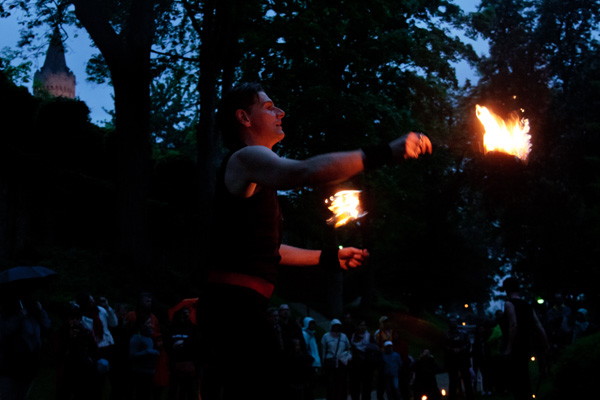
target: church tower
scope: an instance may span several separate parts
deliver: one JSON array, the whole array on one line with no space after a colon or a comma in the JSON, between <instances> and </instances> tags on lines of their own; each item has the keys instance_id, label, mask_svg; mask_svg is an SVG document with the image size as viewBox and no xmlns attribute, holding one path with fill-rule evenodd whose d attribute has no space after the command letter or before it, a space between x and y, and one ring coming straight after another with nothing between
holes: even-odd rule
<instances>
[{"instance_id":1,"label":"church tower","mask_svg":"<svg viewBox=\"0 0 600 400\"><path fill-rule=\"evenodd\" d=\"M75 75L66 67L64 48L58 26L56 27L52 36L43 67L34 74L34 94L39 95L48 94L55 97L75 98Z\"/></svg>"}]
</instances>

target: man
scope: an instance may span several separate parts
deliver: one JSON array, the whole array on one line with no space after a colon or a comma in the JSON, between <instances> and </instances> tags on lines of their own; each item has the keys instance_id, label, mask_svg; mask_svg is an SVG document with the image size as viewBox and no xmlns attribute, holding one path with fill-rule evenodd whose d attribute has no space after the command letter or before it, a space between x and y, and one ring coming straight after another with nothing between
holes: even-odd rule
<instances>
[{"instance_id":1,"label":"man","mask_svg":"<svg viewBox=\"0 0 600 400\"><path fill-rule=\"evenodd\" d=\"M314 390L318 373L322 366L320 357L320 353L316 336L316 330L317 326L315 320L310 317L305 317L303 321L303 327L302 329L307 351L312 358L312 373L307 386L305 399L313 399Z\"/></svg>"},{"instance_id":2,"label":"man","mask_svg":"<svg viewBox=\"0 0 600 400\"><path fill-rule=\"evenodd\" d=\"M110 329L118 326L118 319L114 311L109 305L104 297L97 303L93 296L89 292L79 293L76 301L82 312L82 325L91 332L95 338L98 349L98 372L96 386L92 392L96 398L100 399L108 376L112 377L110 370L110 365L113 361L113 355L115 342Z\"/></svg>"},{"instance_id":3,"label":"man","mask_svg":"<svg viewBox=\"0 0 600 400\"><path fill-rule=\"evenodd\" d=\"M347 269L359 267L369 255L366 249L353 248L314 250L296 248L281 243L281 229L282 219L277 198L277 190L322 185L345 181L368 167L373 168L385 163L419 156L432 150L430 141L426 136L412 133L395 140L388 145L351 151L324 154L301 161L279 157L271 148L285 137L282 125L284 111L276 106L259 84L251 83L237 86L224 96L219 106L216 123L225 144L231 152L224 160L217 180L215 218L213 223L211 254L204 301L198 302L203 309L207 349L206 385L203 398L210 400L220 393L226 398L276 398L277 385L274 376L281 372L274 365L277 358L277 341L265 314L276 280L278 266L325 266Z\"/></svg>"},{"instance_id":4,"label":"man","mask_svg":"<svg viewBox=\"0 0 600 400\"><path fill-rule=\"evenodd\" d=\"M402 366L402 361L400 355L396 352L394 350L392 341L386 341L384 344L384 351L382 355L383 361L383 371L385 386L385 391L387 399L394 400L400 400L401 398L399 381L400 369Z\"/></svg>"},{"instance_id":5,"label":"man","mask_svg":"<svg viewBox=\"0 0 600 400\"><path fill-rule=\"evenodd\" d=\"M456 319L452 318L449 321L449 326L444 338L445 352L445 362L448 373L449 381L449 390L448 399L453 400L458 398L458 392L461 387L461 380L464 387L465 400L472 400L474 396L471 374L471 343L467 334L458 328L458 324Z\"/></svg>"},{"instance_id":6,"label":"man","mask_svg":"<svg viewBox=\"0 0 600 400\"><path fill-rule=\"evenodd\" d=\"M541 323L532 307L521 298L519 281L511 276L503 281L502 288L506 292L507 296L504 306L503 332L507 333L503 355L507 358L506 375L510 389L517 400L531 399L533 394L530 387L528 362L532 354L532 340L542 344L542 349L547 351L549 347L547 337Z\"/></svg>"},{"instance_id":7,"label":"man","mask_svg":"<svg viewBox=\"0 0 600 400\"><path fill-rule=\"evenodd\" d=\"M303 340L302 328L301 327L292 316L290 308L288 304L281 304L278 310L278 322L283 342L283 347L284 351L287 351L295 346L293 344L295 339Z\"/></svg>"},{"instance_id":8,"label":"man","mask_svg":"<svg viewBox=\"0 0 600 400\"><path fill-rule=\"evenodd\" d=\"M330 324L330 331L324 334L321 340L322 356L324 373L327 381L327 400L347 400L347 396L348 364L352 357L350 340L341 330L342 326L341 321L337 319L333 319Z\"/></svg>"}]
</instances>

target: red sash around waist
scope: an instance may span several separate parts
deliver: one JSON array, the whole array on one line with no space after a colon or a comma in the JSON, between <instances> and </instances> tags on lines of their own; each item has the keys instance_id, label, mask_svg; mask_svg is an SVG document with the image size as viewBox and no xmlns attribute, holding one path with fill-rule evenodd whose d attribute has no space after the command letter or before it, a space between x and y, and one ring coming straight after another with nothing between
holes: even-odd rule
<instances>
[{"instance_id":1,"label":"red sash around waist","mask_svg":"<svg viewBox=\"0 0 600 400\"><path fill-rule=\"evenodd\" d=\"M269 300L274 290L274 284L271 283L262 278L258 277L234 272L222 271L210 271L208 274L208 282L227 284L248 288L253 290L260 294Z\"/></svg>"}]
</instances>

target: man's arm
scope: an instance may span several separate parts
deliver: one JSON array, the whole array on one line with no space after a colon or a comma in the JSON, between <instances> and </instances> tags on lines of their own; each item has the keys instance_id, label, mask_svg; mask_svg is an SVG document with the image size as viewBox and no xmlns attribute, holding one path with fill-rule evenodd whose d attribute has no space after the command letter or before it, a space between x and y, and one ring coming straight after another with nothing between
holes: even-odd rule
<instances>
[{"instance_id":1,"label":"man's arm","mask_svg":"<svg viewBox=\"0 0 600 400\"><path fill-rule=\"evenodd\" d=\"M252 196L257 185L283 190L306 186L317 186L322 184L340 182L350 178L363 170L362 152L358 150L349 152L329 153L317 156L301 161L283 158L279 157L271 150L263 146L248 146L233 154L228 163L225 175L225 183L228 190L233 194L240 197L248 197Z\"/></svg>"},{"instance_id":2,"label":"man's arm","mask_svg":"<svg viewBox=\"0 0 600 400\"><path fill-rule=\"evenodd\" d=\"M252 197L257 184L275 189L288 189L305 186L315 186L342 182L361 172L364 168L367 156L362 150L328 153L311 157L302 161L283 158L279 157L269 148L262 146L247 146L233 154L228 163L225 173L225 184L230 193L240 197ZM431 142L425 135L410 133L389 143L389 150L394 161L409 158L417 158L422 154L432 152Z\"/></svg>"},{"instance_id":3,"label":"man's arm","mask_svg":"<svg viewBox=\"0 0 600 400\"><path fill-rule=\"evenodd\" d=\"M283 244L280 248L280 254L282 258L280 264L288 266L315 266L319 264L322 251L320 250L311 250L299 248ZM338 250L338 258L341 268L345 270L361 266L365 260L369 257L368 251L364 249L359 249L352 247L346 247Z\"/></svg>"}]
</instances>

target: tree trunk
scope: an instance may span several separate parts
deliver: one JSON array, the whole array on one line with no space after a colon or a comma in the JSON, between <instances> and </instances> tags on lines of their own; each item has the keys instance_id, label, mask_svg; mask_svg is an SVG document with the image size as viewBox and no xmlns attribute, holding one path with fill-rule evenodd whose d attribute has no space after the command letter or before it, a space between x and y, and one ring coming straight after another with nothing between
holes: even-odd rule
<instances>
[{"instance_id":1,"label":"tree trunk","mask_svg":"<svg viewBox=\"0 0 600 400\"><path fill-rule=\"evenodd\" d=\"M115 93L116 132L118 144L118 204L119 212L117 224L118 230L118 241L117 248L121 263L140 270L147 266L150 259L146 219L147 184L151 152L149 124L150 112L150 51L155 32L155 1L143 0L132 0L127 19L118 35L114 30L109 19L105 3L97 0L74 0L76 15L102 54L110 70Z\"/></svg>"}]
</instances>

